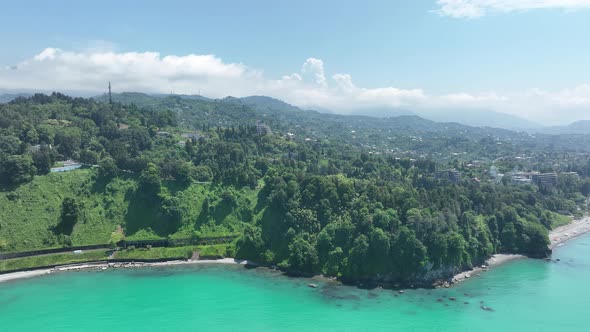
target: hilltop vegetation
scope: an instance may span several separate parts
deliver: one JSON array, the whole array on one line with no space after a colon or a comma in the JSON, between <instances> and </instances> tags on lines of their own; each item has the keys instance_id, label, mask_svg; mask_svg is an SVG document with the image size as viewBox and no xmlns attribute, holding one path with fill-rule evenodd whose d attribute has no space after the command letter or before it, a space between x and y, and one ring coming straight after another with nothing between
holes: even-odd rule
<instances>
[{"instance_id":1,"label":"hilltop vegetation","mask_svg":"<svg viewBox=\"0 0 590 332\"><path fill-rule=\"evenodd\" d=\"M115 96L114 104L54 94L19 98L8 104L0 104L0 251L17 251L62 246L115 242L121 239L176 238L239 235L235 244L220 246L224 252L278 266L291 273L306 274L321 273L351 281L366 280L409 282L423 278L427 272L443 275L478 264L496 252L523 253L537 258L547 255L548 230L565 219L561 214L581 214L590 191L588 156L557 144L548 149L543 139L506 131L436 123L416 117L381 119L328 115L291 109L280 103L255 104L259 100L210 100L175 97L160 98L131 94ZM554 187L492 182L487 169L467 166L475 158L492 162L502 171L519 167L558 171L576 171L581 176L562 176ZM48 172L55 161L71 158L95 167L58 174ZM464 174L457 184L435 177L436 169L455 167ZM158 255L156 251L140 255Z\"/></svg>"}]
</instances>

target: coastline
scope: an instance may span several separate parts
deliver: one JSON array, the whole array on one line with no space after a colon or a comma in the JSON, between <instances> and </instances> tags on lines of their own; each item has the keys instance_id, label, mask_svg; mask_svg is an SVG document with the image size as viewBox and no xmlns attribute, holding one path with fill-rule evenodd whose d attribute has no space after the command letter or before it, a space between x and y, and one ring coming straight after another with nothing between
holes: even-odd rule
<instances>
[{"instance_id":1,"label":"coastline","mask_svg":"<svg viewBox=\"0 0 590 332\"><path fill-rule=\"evenodd\" d=\"M103 262L91 262L58 266L51 268L44 268L27 271L12 272L4 274L0 274L0 283L14 280L30 278L50 274L70 271L93 270L106 270L110 268L134 268L157 267L175 266L184 265L213 264L251 265L257 267L257 263L247 260L240 260L232 258L211 259L198 260L176 260L160 262L131 262L127 263Z\"/></svg>"},{"instance_id":2,"label":"coastline","mask_svg":"<svg viewBox=\"0 0 590 332\"><path fill-rule=\"evenodd\" d=\"M590 216L586 216L580 219L574 219L571 223L558 227L551 231L549 235L550 242L549 248L553 249L561 245L570 240L579 236L590 232Z\"/></svg>"},{"instance_id":3,"label":"coastline","mask_svg":"<svg viewBox=\"0 0 590 332\"><path fill-rule=\"evenodd\" d=\"M0 274L0 283L14 280L30 278L39 276L61 272L87 270L106 270L110 268L133 268L160 267L184 265L207 264L229 264L258 266L259 264L246 260L240 260L232 258L224 258L220 259L186 260L175 260L159 262L105 262L105 261L63 265L47 268L32 269L27 271L19 271ZM549 233L550 249L554 249L560 246L566 242L583 234L590 233L590 215L580 219L574 220L570 223L556 228ZM493 268L514 260L526 258L526 256L515 254L496 254L487 259L484 265L465 271L463 271L453 276L450 281L442 283L438 287L449 287L472 277L479 277L481 273L488 271Z\"/></svg>"},{"instance_id":4,"label":"coastline","mask_svg":"<svg viewBox=\"0 0 590 332\"><path fill-rule=\"evenodd\" d=\"M490 269L501 265L514 260L526 258L527 257L523 255L513 254L495 254L490 257L482 266L473 268L473 269L461 272L453 276L450 284L444 284L446 288L447 286L454 285L472 277L479 277L481 273L489 271Z\"/></svg>"},{"instance_id":5,"label":"coastline","mask_svg":"<svg viewBox=\"0 0 590 332\"><path fill-rule=\"evenodd\" d=\"M575 219L571 222L565 225L556 228L548 233L550 242L549 247L552 250L562 245L566 242L579 236L590 232L590 216L586 216L580 219ZM467 279L474 276L478 276L483 272L485 272L492 268L517 259L527 258L526 256L515 254L495 254L486 260L485 264L479 267L476 267L470 270L461 272L453 276L451 280L451 284L456 284Z\"/></svg>"}]
</instances>

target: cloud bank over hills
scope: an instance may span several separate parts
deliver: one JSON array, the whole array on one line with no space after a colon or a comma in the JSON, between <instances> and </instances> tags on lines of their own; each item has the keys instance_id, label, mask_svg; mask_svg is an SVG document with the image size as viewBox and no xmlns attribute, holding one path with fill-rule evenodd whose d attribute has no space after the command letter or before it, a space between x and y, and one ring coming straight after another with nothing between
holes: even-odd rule
<instances>
[{"instance_id":1,"label":"cloud bank over hills","mask_svg":"<svg viewBox=\"0 0 590 332\"><path fill-rule=\"evenodd\" d=\"M221 98L230 95L240 97L252 95L268 95L301 107L322 109L344 114L362 114L364 110L382 109L386 117L388 110L406 109L423 114L449 111L458 112L473 112L477 110L490 110L515 115L544 124L562 124L590 117L590 84L584 84L556 91L547 91L533 88L509 93L502 93L494 91L472 92L460 91L443 94L432 94L420 88L407 88L390 86L380 87L362 87L355 84L350 74L344 73L328 74L323 60L311 57L304 61L300 69L277 78L267 77L262 69L253 68L243 63L229 63L212 54L164 55L157 52L118 52L111 50L92 49L83 51L69 51L56 48L47 48L39 53L14 65L0 68L0 89L7 91L51 91L55 90L91 95L105 91L107 82L111 81L116 91L138 91L150 93L200 94L216 98Z\"/></svg>"}]
</instances>

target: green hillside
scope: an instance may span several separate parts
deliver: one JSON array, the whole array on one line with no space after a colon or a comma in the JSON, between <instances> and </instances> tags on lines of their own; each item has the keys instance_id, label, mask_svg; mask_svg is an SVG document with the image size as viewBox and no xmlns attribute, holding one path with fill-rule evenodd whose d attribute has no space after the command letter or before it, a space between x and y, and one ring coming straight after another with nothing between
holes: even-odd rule
<instances>
[{"instance_id":1,"label":"green hillside","mask_svg":"<svg viewBox=\"0 0 590 332\"><path fill-rule=\"evenodd\" d=\"M202 184L193 184L183 188L177 188L173 183L162 188L168 200L176 202L175 208L180 211L178 219L172 218L160 207L142 199L138 193L138 181L132 176L116 178L106 184L96 181L96 170L84 169L61 173L52 173L42 176L37 176L30 182L22 185L12 191L0 191L0 251L10 252L69 246L74 246L109 243L113 232L123 233L127 240L139 240L163 238L190 238L196 236L210 237L240 234L245 220L244 211L250 211L256 203L256 191L244 188L238 192L240 197L236 207L227 205L220 197L225 190ZM59 229L62 218L62 203L65 198L73 198L80 207L80 216L70 233L64 234ZM207 200L211 213L202 211L204 200Z\"/></svg>"},{"instance_id":2,"label":"green hillside","mask_svg":"<svg viewBox=\"0 0 590 332\"><path fill-rule=\"evenodd\" d=\"M158 97L136 94L115 95L113 104L93 99L73 98L57 93L17 99L0 107L0 251L4 252L116 242L121 240L170 239L182 248L128 250L120 255L129 258L157 258L186 257L194 250L255 260L294 274L322 274L350 281L377 281L411 283L435 276L442 277L479 264L494 253L519 253L535 257L548 256L548 230L568 219L565 215L582 215L587 209L587 198L590 194L590 157L582 150L587 137L568 136L550 139L502 130L438 123L411 116L386 119L329 115L299 109L263 98L210 100L178 96ZM70 159L80 161L87 167L63 173L51 173L52 165ZM225 243L208 247L195 247L197 238L224 237ZM520 170L546 173L541 181L522 179ZM26 266L52 258L21 261L10 266Z\"/></svg>"}]
</instances>

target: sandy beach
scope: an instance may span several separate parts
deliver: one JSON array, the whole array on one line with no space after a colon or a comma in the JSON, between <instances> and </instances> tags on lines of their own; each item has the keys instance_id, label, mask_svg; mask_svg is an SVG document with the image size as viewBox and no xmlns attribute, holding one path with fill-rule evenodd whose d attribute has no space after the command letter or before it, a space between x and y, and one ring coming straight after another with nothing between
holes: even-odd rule
<instances>
[{"instance_id":1,"label":"sandy beach","mask_svg":"<svg viewBox=\"0 0 590 332\"><path fill-rule=\"evenodd\" d=\"M574 219L571 223L559 227L549 232L549 237L550 243L549 248L553 249L576 237L584 234L590 232L590 217L586 217L579 219ZM457 283L474 276L476 277L492 268L513 260L518 259L527 258L523 255L505 254L496 254L486 261L484 265L475 268L471 270L462 272L456 275L452 279L453 283Z\"/></svg>"},{"instance_id":2,"label":"sandy beach","mask_svg":"<svg viewBox=\"0 0 590 332\"><path fill-rule=\"evenodd\" d=\"M527 258L523 255L511 254L495 254L487 260L485 264L481 266L468 271L465 271L455 275L452 279L452 283L455 284L469 278L474 277L478 277L482 273L487 271L492 268L503 264L510 261L518 259Z\"/></svg>"},{"instance_id":3,"label":"sandy beach","mask_svg":"<svg viewBox=\"0 0 590 332\"><path fill-rule=\"evenodd\" d=\"M590 217L586 217L579 219L575 219L570 223L566 225L561 226L555 229L550 232L549 237L551 243L549 247L553 249L559 246L567 241L584 234L590 232Z\"/></svg>"},{"instance_id":4,"label":"sandy beach","mask_svg":"<svg viewBox=\"0 0 590 332\"><path fill-rule=\"evenodd\" d=\"M95 263L83 263L60 266L53 268L0 274L0 282L4 282L14 280L34 277L61 272L87 270L95 269L98 270L106 270L110 268L132 268L155 267L173 266L182 265L209 264L225 264L248 265L258 265L254 262L246 260L239 260L232 258L222 258L224 259L210 260L179 260L162 262L146 263L142 262L126 263L109 263L105 262Z\"/></svg>"}]
</instances>

